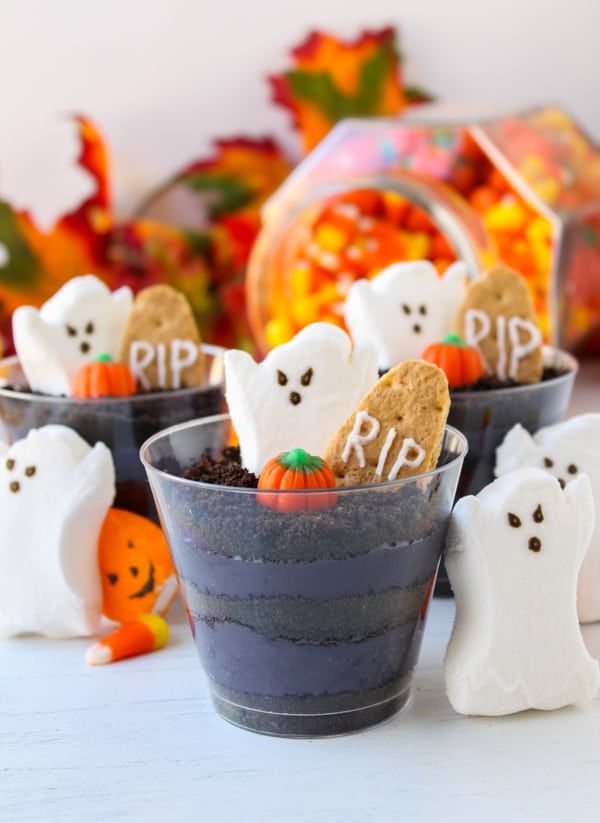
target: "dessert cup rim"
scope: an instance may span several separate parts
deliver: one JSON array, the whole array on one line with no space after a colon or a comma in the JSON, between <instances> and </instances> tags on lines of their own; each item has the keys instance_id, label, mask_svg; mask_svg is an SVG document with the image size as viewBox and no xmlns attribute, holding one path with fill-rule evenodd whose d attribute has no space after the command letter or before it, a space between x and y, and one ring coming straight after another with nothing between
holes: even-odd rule
<instances>
[{"instance_id":1,"label":"dessert cup rim","mask_svg":"<svg viewBox=\"0 0 600 823\"><path fill-rule=\"evenodd\" d=\"M149 402L163 397L178 398L223 384L223 379L216 382L206 382L199 386L189 386L178 389L171 389L163 391L143 392L137 392L131 395L121 396L110 396L95 398L80 398L63 395L52 395L20 391L0 384L0 397L23 400L35 403L63 403L82 406L98 404L119 404L137 402ZM202 349L205 354L215 357L224 357L226 349L215 345L202 343ZM20 363L17 354L0 359L0 368L13 366Z\"/></svg>"},{"instance_id":2,"label":"dessert cup rim","mask_svg":"<svg viewBox=\"0 0 600 823\"><path fill-rule=\"evenodd\" d=\"M195 427L224 422L230 420L228 412L178 424L162 430L153 435L144 442L139 451L140 459L148 475L155 472L164 478L193 488L250 495L266 494L289 495L302 495L347 494L359 491L372 491L378 489L388 489L405 485L446 472L463 461L467 454L469 446L466 436L456 428L448 424L444 425L444 435L449 432L456 436L461 447L457 456L443 465L422 473L398 479L331 489L283 490L272 490L221 485L191 479L170 473L152 464L145 455L154 442L176 432Z\"/></svg>"},{"instance_id":3,"label":"dessert cup rim","mask_svg":"<svg viewBox=\"0 0 600 823\"><path fill-rule=\"evenodd\" d=\"M455 399L465 400L469 398L489 398L490 396L515 394L540 390L544 387L549 387L576 377L579 369L579 364L576 358L570 353L558 348L545 345L543 348L544 366L551 355L558 355L566 361L565 366L568 370L564 373L550 379L533 383L525 383L513 386L505 386L497 388L477 391L467 391L459 389L450 389L451 403Z\"/></svg>"}]
</instances>

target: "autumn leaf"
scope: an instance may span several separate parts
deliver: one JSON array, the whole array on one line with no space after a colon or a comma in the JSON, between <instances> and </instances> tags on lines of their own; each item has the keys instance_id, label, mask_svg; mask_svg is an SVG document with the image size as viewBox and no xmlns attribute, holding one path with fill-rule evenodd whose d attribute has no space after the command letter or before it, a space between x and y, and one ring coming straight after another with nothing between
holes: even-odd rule
<instances>
[{"instance_id":1,"label":"autumn leaf","mask_svg":"<svg viewBox=\"0 0 600 823\"><path fill-rule=\"evenodd\" d=\"M403 88L401 73L401 58L396 42L396 31L389 27L378 31L365 31L355 41L346 42L328 33L312 32L303 43L291 50L292 67L280 74L269 77L274 101L289 109L299 131L303 149L306 153L319 142L336 122L344 118L355 116L396 115L409 104L429 99L426 92L419 91L408 97Z\"/></svg>"}]
</instances>

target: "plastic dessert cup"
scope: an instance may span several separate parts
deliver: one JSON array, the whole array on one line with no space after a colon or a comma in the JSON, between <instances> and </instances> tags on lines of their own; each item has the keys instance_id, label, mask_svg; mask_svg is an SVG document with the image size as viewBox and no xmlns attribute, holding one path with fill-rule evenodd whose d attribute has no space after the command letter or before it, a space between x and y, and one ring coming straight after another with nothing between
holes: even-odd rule
<instances>
[{"instance_id":1,"label":"plastic dessert cup","mask_svg":"<svg viewBox=\"0 0 600 823\"><path fill-rule=\"evenodd\" d=\"M0 390L0 437L9 443L25 437L30 430L49 424L62 424L72 428L91 444L101 440L110 448L115 463L117 487L115 506L157 519L155 508L144 470L139 459L139 449L148 437L160 430L178 423L219 413L223 408L223 349L205 345L206 382L203 386L163 392L154 392L122 397L96 399L79 399L30 393L16 356L0 361L0 374L3 386Z\"/></svg>"},{"instance_id":2,"label":"plastic dessert cup","mask_svg":"<svg viewBox=\"0 0 600 823\"><path fill-rule=\"evenodd\" d=\"M577 362L571 355L556 349L544 347L544 365L566 372L560 376L537 383L506 388L470 392L453 390L451 394L451 404L448 422L462 432L468 440L469 449L460 478L457 497L476 494L494 479L495 452L509 430L518 423L532 433L545 426L560 422L566 413L578 367Z\"/></svg>"},{"instance_id":3,"label":"plastic dessert cup","mask_svg":"<svg viewBox=\"0 0 600 823\"><path fill-rule=\"evenodd\" d=\"M335 491L293 491L269 492L212 485L182 478L180 474L208 449L220 450L228 441L231 429L227 414L162 431L143 445L141 452L176 567L192 631L218 714L236 725L262 733L293 737L331 735L356 731L388 719L406 707L410 696L412 673L418 657L426 617L462 462L467 448L466 439L454 429L447 427L438 469L413 478ZM304 504L308 511L279 511L264 505L267 496L296 497L291 509Z\"/></svg>"},{"instance_id":4,"label":"plastic dessert cup","mask_svg":"<svg viewBox=\"0 0 600 823\"><path fill-rule=\"evenodd\" d=\"M506 388L471 392L455 390L451 392L451 404L448 422L462 432L468 440L469 448L463 466L458 487L457 498L468 495L475 495L494 480L495 452L509 430L518 422L532 434L542 427L559 422L566 413L578 367L577 361L571 355L556 349L544 347L544 365L566 372L561 376L538 383ZM436 595L451 595L451 589L444 564L442 563L436 587Z\"/></svg>"}]
</instances>

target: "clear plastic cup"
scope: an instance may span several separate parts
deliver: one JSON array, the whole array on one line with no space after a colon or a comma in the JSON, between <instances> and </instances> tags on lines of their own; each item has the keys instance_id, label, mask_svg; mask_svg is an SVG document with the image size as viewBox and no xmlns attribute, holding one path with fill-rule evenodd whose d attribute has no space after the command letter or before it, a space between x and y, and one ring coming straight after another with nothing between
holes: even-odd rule
<instances>
[{"instance_id":1,"label":"clear plastic cup","mask_svg":"<svg viewBox=\"0 0 600 823\"><path fill-rule=\"evenodd\" d=\"M541 428L561 421L566 414L578 368L577 360L570 355L557 349L544 347L544 366L554 368L564 374L538 383L498 389L475 391L452 390L448 422L466 435L469 447L458 484L457 498L477 494L494 479L495 452L509 430L518 423L533 434ZM442 561L435 591L436 596L451 596L452 592L445 565Z\"/></svg>"},{"instance_id":2,"label":"clear plastic cup","mask_svg":"<svg viewBox=\"0 0 600 823\"><path fill-rule=\"evenodd\" d=\"M324 491L280 491L277 496L301 496L305 511L279 511L264 504L269 492L205 484L180 476L209 449L218 451L229 442L231 430L227 414L171 428L154 436L140 450L175 564L192 631L217 712L227 720L254 731L281 736L320 736L352 732L382 722L404 709L410 697L412 673L418 657L426 617L460 471L467 448L465 436L447 426L438 468L416 477L352 488Z\"/></svg>"},{"instance_id":3,"label":"clear plastic cup","mask_svg":"<svg viewBox=\"0 0 600 823\"><path fill-rule=\"evenodd\" d=\"M477 493L494 479L495 452L509 430L518 422L532 434L542 427L556 423L563 419L568 407L578 366L574 357L560 350L544 347L544 366L553 368L563 373L557 377L536 383L498 389L475 391L452 390L448 422L462 432L468 440L469 450L464 463L458 490L458 497Z\"/></svg>"},{"instance_id":4,"label":"clear plastic cup","mask_svg":"<svg viewBox=\"0 0 600 823\"><path fill-rule=\"evenodd\" d=\"M0 361L0 375L2 379L0 390L0 437L8 444L25 437L31 429L50 424L61 424L73 428L89 443L104 442L111 450L115 464L117 491L115 506L156 519L156 512L144 470L139 459L139 448L150 436L163 429L182 422L220 413L224 406L223 393L224 379L223 359L224 349L204 345L206 378L202 386L162 392L141 393L126 397L112 397L96 399L82 399L44 395L31 392L17 358L13 357Z\"/></svg>"}]
</instances>

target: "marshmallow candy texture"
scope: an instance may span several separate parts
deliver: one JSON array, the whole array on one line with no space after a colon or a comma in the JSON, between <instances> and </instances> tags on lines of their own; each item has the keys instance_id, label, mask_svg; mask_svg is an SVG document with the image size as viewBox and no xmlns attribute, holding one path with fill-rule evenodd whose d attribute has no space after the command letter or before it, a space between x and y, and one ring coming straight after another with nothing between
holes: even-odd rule
<instances>
[{"instance_id":1,"label":"marshmallow candy texture","mask_svg":"<svg viewBox=\"0 0 600 823\"><path fill-rule=\"evenodd\" d=\"M522 426L517 425L510 430L497 450L495 472L498 477L521 467L538 467L553 475L563 486L584 473L590 478L596 513L596 522L590 545L584 559L578 582L577 607L581 622L600 621L600 413L587 413L542 429L532 436Z\"/></svg>"},{"instance_id":2,"label":"marshmallow candy texture","mask_svg":"<svg viewBox=\"0 0 600 823\"><path fill-rule=\"evenodd\" d=\"M378 376L375 350L369 346L360 346L354 349L347 334L332 324L316 323L308 326L287 343L273 349L261 363L256 363L250 355L242 351L232 350L225 354L226 396L232 420L240 442L242 462L247 469L258 475L268 460L293 448L302 448L310 454L322 454L330 438L376 381Z\"/></svg>"},{"instance_id":3,"label":"marshmallow candy texture","mask_svg":"<svg viewBox=\"0 0 600 823\"><path fill-rule=\"evenodd\" d=\"M79 367L103 354L109 354L114 361L118 359L125 326L133 301L132 291L126 286L112 293L104 283L93 275L86 275L69 280L59 291L38 310L30 306L19 307L13 314L13 333L16 351L31 390L45 394L71 396L73 379Z\"/></svg>"},{"instance_id":4,"label":"marshmallow candy texture","mask_svg":"<svg viewBox=\"0 0 600 823\"><path fill-rule=\"evenodd\" d=\"M371 342L377 347L379 369L385 371L405 360L419 358L426 346L440 340L451 331L453 320L463 298L466 285L466 269L463 263L454 263L441 278L432 263L425 261L396 263L385 269L371 280L360 279L350 289L344 308L345 322L356 344Z\"/></svg>"},{"instance_id":5,"label":"marshmallow candy texture","mask_svg":"<svg viewBox=\"0 0 600 823\"><path fill-rule=\"evenodd\" d=\"M589 479L582 474L563 490L556 479L539 469L521 469L497 479L478 494L460 499L453 513L446 548L446 565L456 599L457 614L445 661L446 686L451 705L461 714L490 716L508 714L529 709L550 710L591 699L600 686L600 666L585 649L576 614L576 579L593 530L594 512Z\"/></svg>"},{"instance_id":6,"label":"marshmallow candy texture","mask_svg":"<svg viewBox=\"0 0 600 823\"><path fill-rule=\"evenodd\" d=\"M0 512L2 523L0 538L0 635L6 636L33 633L59 638L89 635L98 630L102 599L97 550L100 528L114 497L114 468L109 450L100 442L92 448L70 428L52 425L30 431L26 438L9 447L0 443Z\"/></svg>"}]
</instances>

